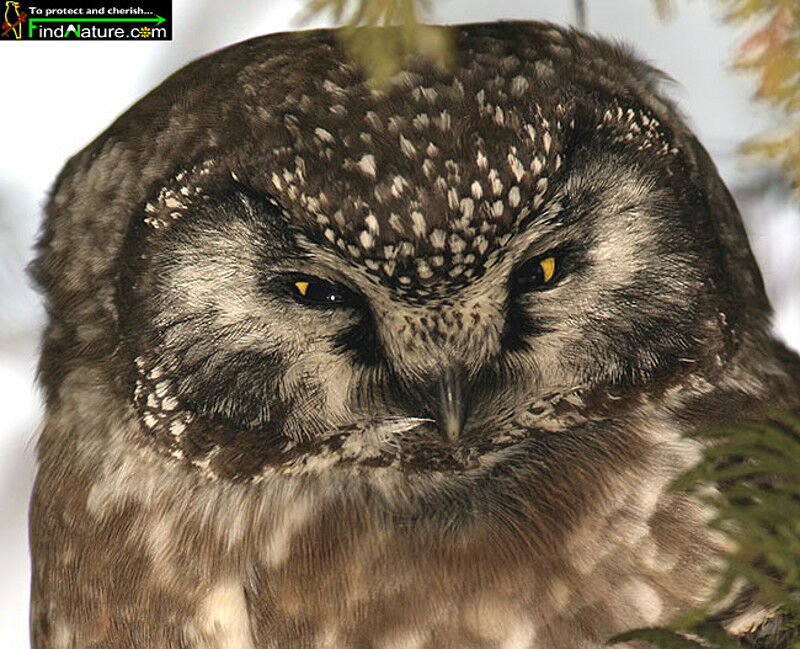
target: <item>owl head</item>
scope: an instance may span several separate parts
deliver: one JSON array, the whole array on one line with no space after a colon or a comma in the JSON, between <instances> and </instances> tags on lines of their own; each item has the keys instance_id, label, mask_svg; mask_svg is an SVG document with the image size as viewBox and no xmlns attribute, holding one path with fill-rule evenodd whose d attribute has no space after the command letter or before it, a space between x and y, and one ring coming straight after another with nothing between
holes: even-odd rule
<instances>
[{"instance_id":1,"label":"owl head","mask_svg":"<svg viewBox=\"0 0 800 649\"><path fill-rule=\"evenodd\" d=\"M737 348L765 336L769 306L736 209L708 156L658 88L662 76L618 46L545 23L498 23L454 28L458 62L451 70L411 57L385 90L375 92L341 51L331 31L279 34L240 43L189 65L142 99L65 167L54 188L35 272L47 295L51 319L45 339L41 371L51 405L58 403L60 384L72 373L92 368L95 390L113 391L139 426L141 441L218 479L253 479L268 469L301 472L389 467L422 472L466 472L524 439L556 434L570 418L585 417L590 406L623 410L686 379L713 381Z\"/></svg>"}]
</instances>

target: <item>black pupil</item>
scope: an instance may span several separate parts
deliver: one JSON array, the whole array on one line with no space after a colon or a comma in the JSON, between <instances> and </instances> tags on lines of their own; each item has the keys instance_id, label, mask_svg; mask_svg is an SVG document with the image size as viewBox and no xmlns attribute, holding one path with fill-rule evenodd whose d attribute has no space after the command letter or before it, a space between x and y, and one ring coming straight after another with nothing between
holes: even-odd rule
<instances>
[{"instance_id":1,"label":"black pupil","mask_svg":"<svg viewBox=\"0 0 800 649\"><path fill-rule=\"evenodd\" d=\"M535 260L521 267L517 275L516 282L518 288L524 290L539 287L545 283L544 271L539 260Z\"/></svg>"},{"instance_id":2,"label":"black pupil","mask_svg":"<svg viewBox=\"0 0 800 649\"><path fill-rule=\"evenodd\" d=\"M305 294L301 296L310 301L322 304L336 304L341 303L344 299L343 293L337 287L327 283L319 281L309 281Z\"/></svg>"}]
</instances>

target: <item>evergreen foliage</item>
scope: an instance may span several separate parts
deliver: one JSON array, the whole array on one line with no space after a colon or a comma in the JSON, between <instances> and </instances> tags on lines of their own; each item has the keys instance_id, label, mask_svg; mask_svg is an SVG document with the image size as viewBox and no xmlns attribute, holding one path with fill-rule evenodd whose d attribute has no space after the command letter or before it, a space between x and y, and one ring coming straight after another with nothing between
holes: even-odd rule
<instances>
[{"instance_id":1,"label":"evergreen foliage","mask_svg":"<svg viewBox=\"0 0 800 649\"><path fill-rule=\"evenodd\" d=\"M447 27L424 25L418 19L419 14L427 12L429 6L427 0L354 0L307 0L306 17L330 12L337 23L343 23L344 27L339 33L339 38L351 58L364 69L371 84L378 89L385 86L393 75L400 71L404 57L412 54L426 57L435 63L446 67L452 64L455 53ZM395 30L376 37L370 28L378 26L396 26Z\"/></svg>"}]
</instances>

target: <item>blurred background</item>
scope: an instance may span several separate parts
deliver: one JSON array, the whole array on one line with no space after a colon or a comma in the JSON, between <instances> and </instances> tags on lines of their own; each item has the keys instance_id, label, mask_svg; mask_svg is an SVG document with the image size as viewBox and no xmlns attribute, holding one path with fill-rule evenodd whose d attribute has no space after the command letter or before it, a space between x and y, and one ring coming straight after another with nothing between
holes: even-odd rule
<instances>
[{"instance_id":1,"label":"blurred background","mask_svg":"<svg viewBox=\"0 0 800 649\"><path fill-rule=\"evenodd\" d=\"M44 321L39 298L25 275L49 186L67 158L87 144L126 108L172 72L198 56L231 43L265 33L299 28L299 0L245 0L225 3L223 12L217 0L174 0L172 42L25 42L0 44L0 61L6 73L0 104L0 342L0 544L0 646L7 649L28 647L27 624L29 567L26 524L27 505L34 474L34 446L41 405L34 378L39 333ZM672 91L696 133L709 150L740 207L775 310L774 330L795 349L800 349L800 263L796 260L800 241L800 213L787 184L776 167L743 159L737 147L749 137L780 126L785 117L752 97L756 87L755 77L731 69L735 46L750 32L722 21L722 3L718 0L637 1L623 0L436 0L428 22L450 23L503 19L542 19L565 24L580 24L590 32L630 43L638 53L677 80ZM316 27L331 23L318 17L303 26Z\"/></svg>"}]
</instances>

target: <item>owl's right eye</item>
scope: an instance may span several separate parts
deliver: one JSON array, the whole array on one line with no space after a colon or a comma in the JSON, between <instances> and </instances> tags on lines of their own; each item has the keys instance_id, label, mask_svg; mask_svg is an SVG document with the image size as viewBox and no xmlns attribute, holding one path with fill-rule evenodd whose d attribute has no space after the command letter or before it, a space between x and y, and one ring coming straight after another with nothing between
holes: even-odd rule
<instances>
[{"instance_id":1,"label":"owl's right eye","mask_svg":"<svg viewBox=\"0 0 800 649\"><path fill-rule=\"evenodd\" d=\"M353 303L353 295L349 290L343 287L318 278L302 276L291 278L289 282L290 294L299 302L312 306L331 308L347 305Z\"/></svg>"}]
</instances>

